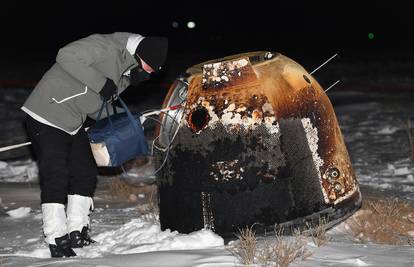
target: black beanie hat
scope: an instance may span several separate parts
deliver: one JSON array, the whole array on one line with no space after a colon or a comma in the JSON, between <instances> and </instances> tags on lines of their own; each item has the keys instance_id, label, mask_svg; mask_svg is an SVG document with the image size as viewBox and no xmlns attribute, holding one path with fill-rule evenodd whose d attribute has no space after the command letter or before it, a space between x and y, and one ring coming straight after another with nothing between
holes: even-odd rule
<instances>
[{"instance_id":1,"label":"black beanie hat","mask_svg":"<svg viewBox=\"0 0 414 267\"><path fill-rule=\"evenodd\" d=\"M153 68L155 72L159 71L164 64L166 60L168 47L168 39L165 37L159 37L156 36L152 37L145 37L139 44L136 49L135 54L140 57L143 61Z\"/></svg>"}]
</instances>

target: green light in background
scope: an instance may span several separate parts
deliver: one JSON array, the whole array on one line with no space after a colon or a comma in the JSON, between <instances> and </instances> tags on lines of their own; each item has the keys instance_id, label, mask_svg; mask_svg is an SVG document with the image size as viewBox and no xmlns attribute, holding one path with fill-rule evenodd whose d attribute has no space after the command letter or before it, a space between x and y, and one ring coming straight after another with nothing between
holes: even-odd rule
<instances>
[{"instance_id":1,"label":"green light in background","mask_svg":"<svg viewBox=\"0 0 414 267\"><path fill-rule=\"evenodd\" d=\"M369 34L368 32L368 37L370 40L374 39L375 35L374 37L374 33L370 32Z\"/></svg>"}]
</instances>

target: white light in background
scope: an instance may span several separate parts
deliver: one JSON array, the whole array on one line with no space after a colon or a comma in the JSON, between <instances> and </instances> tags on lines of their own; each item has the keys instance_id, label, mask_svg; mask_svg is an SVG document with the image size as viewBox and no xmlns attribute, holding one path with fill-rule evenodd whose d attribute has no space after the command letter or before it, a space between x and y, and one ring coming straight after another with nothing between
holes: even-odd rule
<instances>
[{"instance_id":1,"label":"white light in background","mask_svg":"<svg viewBox=\"0 0 414 267\"><path fill-rule=\"evenodd\" d=\"M174 28L178 28L179 27L179 23L177 21L173 21L172 23L172 27Z\"/></svg>"},{"instance_id":2,"label":"white light in background","mask_svg":"<svg viewBox=\"0 0 414 267\"><path fill-rule=\"evenodd\" d=\"M187 26L190 30L191 29L195 28L196 24L194 23L196 22L190 21L188 23L187 21Z\"/></svg>"}]
</instances>

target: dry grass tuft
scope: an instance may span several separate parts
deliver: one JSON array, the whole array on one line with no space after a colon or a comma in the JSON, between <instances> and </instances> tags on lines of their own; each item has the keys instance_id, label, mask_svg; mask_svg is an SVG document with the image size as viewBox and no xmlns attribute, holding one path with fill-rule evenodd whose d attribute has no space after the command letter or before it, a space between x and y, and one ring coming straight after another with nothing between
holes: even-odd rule
<instances>
[{"instance_id":1,"label":"dry grass tuft","mask_svg":"<svg viewBox=\"0 0 414 267\"><path fill-rule=\"evenodd\" d=\"M145 204L139 205L138 204L137 209L141 215L143 215L146 220L153 222L157 222L159 219L159 210L157 192L157 187L153 186L150 193L148 200Z\"/></svg>"},{"instance_id":2,"label":"dry grass tuft","mask_svg":"<svg viewBox=\"0 0 414 267\"><path fill-rule=\"evenodd\" d=\"M283 236L283 229L281 228L275 227L275 233L276 241L274 245L274 261L277 267L287 267L292 263L298 260L304 260L313 254L309 251L307 247L307 242L305 237L301 235L299 230L295 231L294 236L290 237Z\"/></svg>"},{"instance_id":3,"label":"dry grass tuft","mask_svg":"<svg viewBox=\"0 0 414 267\"><path fill-rule=\"evenodd\" d=\"M109 192L112 198L112 199L121 200L126 200L132 194L137 190L136 186L130 184L122 180L118 179L113 179L110 183L109 188Z\"/></svg>"},{"instance_id":4,"label":"dry grass tuft","mask_svg":"<svg viewBox=\"0 0 414 267\"><path fill-rule=\"evenodd\" d=\"M239 241L236 245L234 249L234 252L236 255L244 265L250 265L254 263L255 259L256 252L257 246L257 242L255 232L253 229L254 224L250 227L248 227L241 229L239 229L238 240Z\"/></svg>"},{"instance_id":5,"label":"dry grass tuft","mask_svg":"<svg viewBox=\"0 0 414 267\"><path fill-rule=\"evenodd\" d=\"M252 227L247 227L239 231L240 233L238 236L239 239L232 252L238 257L242 264L246 265L259 264L263 267L268 267L272 266L281 267L287 267L292 263L299 260L304 260L312 254L307 248L307 244L306 237L302 236L298 230L293 236L283 236L283 228L275 227L274 236L272 239L267 238L258 246L256 237Z\"/></svg>"},{"instance_id":6,"label":"dry grass tuft","mask_svg":"<svg viewBox=\"0 0 414 267\"><path fill-rule=\"evenodd\" d=\"M157 186L153 184L149 185L144 183L136 184L131 184L118 178L111 180L109 187L109 193L112 199L133 202L137 203L136 209L141 217L152 222L157 222L159 219L158 194L157 190Z\"/></svg>"},{"instance_id":7,"label":"dry grass tuft","mask_svg":"<svg viewBox=\"0 0 414 267\"><path fill-rule=\"evenodd\" d=\"M309 227L311 237L314 244L319 247L324 245L328 243L330 239L326 232L327 232L328 227L327 222L328 224L328 219L325 217L319 217L318 223L315 225L309 225L308 223L308 229Z\"/></svg>"},{"instance_id":8,"label":"dry grass tuft","mask_svg":"<svg viewBox=\"0 0 414 267\"><path fill-rule=\"evenodd\" d=\"M119 200L123 200L136 201L136 199L130 199L131 195L135 195L135 197L139 194L144 194L142 195L148 196L155 190L156 186L154 185L149 185L144 183L134 184L129 183L119 178L115 178L110 181L108 192L112 199Z\"/></svg>"},{"instance_id":9,"label":"dry grass tuft","mask_svg":"<svg viewBox=\"0 0 414 267\"><path fill-rule=\"evenodd\" d=\"M384 201L373 202L373 201L368 202L369 205L372 211L373 211L382 218L384 218L384 220L388 218L397 218L401 217L401 212L402 208L406 206L405 202L400 205L400 202L398 198L389 198Z\"/></svg>"},{"instance_id":10,"label":"dry grass tuft","mask_svg":"<svg viewBox=\"0 0 414 267\"><path fill-rule=\"evenodd\" d=\"M377 198L364 201L362 208L347 220L346 223L345 228L356 241L361 242L373 242L381 244L402 245L413 245L414 227L414 207L406 202L402 201L396 198L379 199Z\"/></svg>"}]
</instances>

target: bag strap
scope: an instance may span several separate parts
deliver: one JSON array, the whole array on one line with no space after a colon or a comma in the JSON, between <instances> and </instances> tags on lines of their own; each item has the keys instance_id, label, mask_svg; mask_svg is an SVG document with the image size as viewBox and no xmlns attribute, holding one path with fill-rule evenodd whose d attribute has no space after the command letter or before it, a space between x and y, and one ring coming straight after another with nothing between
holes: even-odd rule
<instances>
[{"instance_id":1,"label":"bag strap","mask_svg":"<svg viewBox=\"0 0 414 267\"><path fill-rule=\"evenodd\" d=\"M102 99L102 104L99 111L96 121L99 121L101 117L102 113L103 110L106 104L107 103L103 100Z\"/></svg>"},{"instance_id":2,"label":"bag strap","mask_svg":"<svg viewBox=\"0 0 414 267\"><path fill-rule=\"evenodd\" d=\"M107 116L110 126L112 133L113 131L113 126L111 117L109 113L108 105L106 102L105 107L105 108Z\"/></svg>"},{"instance_id":3,"label":"bag strap","mask_svg":"<svg viewBox=\"0 0 414 267\"><path fill-rule=\"evenodd\" d=\"M118 113L117 110L116 105L112 104L113 114L117 114Z\"/></svg>"},{"instance_id":4,"label":"bag strap","mask_svg":"<svg viewBox=\"0 0 414 267\"><path fill-rule=\"evenodd\" d=\"M102 99L102 104L99 111L96 121L99 121L101 117L104 107L108 105L108 103L107 102L103 100L103 97ZM117 114L117 110L115 105L113 104L113 100L111 103L113 110L113 114ZM107 115L109 117L108 109L106 109ZM119 95L117 95L117 98L119 98Z\"/></svg>"},{"instance_id":5,"label":"bag strap","mask_svg":"<svg viewBox=\"0 0 414 267\"><path fill-rule=\"evenodd\" d=\"M134 130L135 128L136 132L139 132L138 123L137 125L137 120L135 120L132 114L128 108L127 107L124 101L118 96L118 100L119 100L122 106L134 127Z\"/></svg>"},{"instance_id":6,"label":"bag strap","mask_svg":"<svg viewBox=\"0 0 414 267\"><path fill-rule=\"evenodd\" d=\"M117 95L117 98L121 104L122 107L126 113L136 132L139 132L137 121L132 114L125 103L120 97L121 96ZM110 125L111 129L113 128L112 125L112 121L110 117L108 106L109 103L108 103L105 101L104 100L99 111L96 122L97 121L99 121L101 117L104 108L105 108L108 120L109 120ZM116 108L115 106L112 102L111 104L115 112Z\"/></svg>"}]
</instances>

